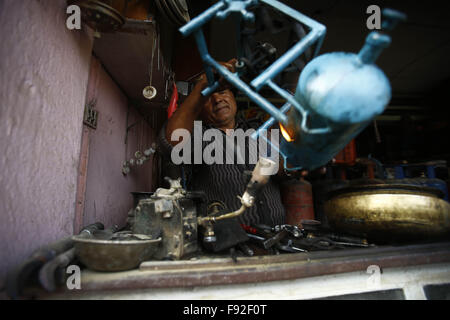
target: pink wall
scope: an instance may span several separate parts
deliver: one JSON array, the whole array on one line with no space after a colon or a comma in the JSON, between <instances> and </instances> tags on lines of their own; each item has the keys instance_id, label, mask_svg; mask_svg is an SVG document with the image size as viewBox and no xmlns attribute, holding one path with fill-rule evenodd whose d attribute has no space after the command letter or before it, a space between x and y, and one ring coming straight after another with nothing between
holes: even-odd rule
<instances>
[{"instance_id":1,"label":"pink wall","mask_svg":"<svg viewBox=\"0 0 450 320\"><path fill-rule=\"evenodd\" d=\"M130 192L137 191L151 191L152 173L152 161L148 161L144 166L134 167L128 175L124 176L122 172L122 165L124 161L132 158L137 150L143 151L151 146L154 134L153 130L133 108L128 106L127 99L94 57L93 59L91 76L89 84L89 100L94 97L97 102L95 109L99 112L97 130L89 129L89 151L83 222L82 224L87 225L98 221L103 223L107 228L113 225L124 226L128 211L132 208L132 197ZM125 144L126 134L126 128L135 125L128 131L127 144Z\"/></svg>"},{"instance_id":2,"label":"pink wall","mask_svg":"<svg viewBox=\"0 0 450 320\"><path fill-rule=\"evenodd\" d=\"M82 123L90 60L93 41L89 31L69 31L66 27L66 2L62 0L1 0L0 5L0 99L1 103L0 116L0 168L0 286L8 269L24 259L39 246L72 234L75 205L76 181L78 168Z\"/></svg>"},{"instance_id":3,"label":"pink wall","mask_svg":"<svg viewBox=\"0 0 450 320\"><path fill-rule=\"evenodd\" d=\"M127 99L94 57L91 61L93 42L92 32L88 30L71 31L66 28L66 0L0 0L0 99L1 103L0 114L0 227L0 294L7 271L25 260L30 254L41 246L71 235L82 226L99 221L109 227L114 224L122 226L132 205L131 191L151 191L151 161L144 166L133 170L129 175L123 176L121 171L123 161L130 158L136 150L150 147L155 133L128 104ZM83 123L85 101L92 97L96 97L99 120L97 129L88 129ZM87 173L84 180L79 178L80 159L85 159ZM83 132L89 132L85 152L81 153ZM138 122L129 132L126 146L127 111L129 125Z\"/></svg>"}]
</instances>

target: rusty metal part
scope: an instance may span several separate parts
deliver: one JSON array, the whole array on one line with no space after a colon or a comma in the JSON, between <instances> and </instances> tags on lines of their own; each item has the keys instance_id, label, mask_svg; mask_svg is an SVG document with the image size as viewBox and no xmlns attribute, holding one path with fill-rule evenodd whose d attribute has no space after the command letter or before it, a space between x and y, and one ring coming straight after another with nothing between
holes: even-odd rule
<instances>
[{"instance_id":1,"label":"rusty metal part","mask_svg":"<svg viewBox=\"0 0 450 320\"><path fill-rule=\"evenodd\" d=\"M156 251L162 238L153 239L148 236L123 232L108 237L103 234L89 238L74 236L73 239L75 243L75 251L76 255L85 266L92 270L99 271L105 271L109 272L130 270L138 267L142 262L151 258Z\"/></svg>"},{"instance_id":2,"label":"rusty metal part","mask_svg":"<svg viewBox=\"0 0 450 320\"><path fill-rule=\"evenodd\" d=\"M240 251L244 253L244 255L249 256L249 257L254 256L255 253L254 252L247 244L243 243L239 243L237 246L237 247Z\"/></svg>"},{"instance_id":3,"label":"rusty metal part","mask_svg":"<svg viewBox=\"0 0 450 320\"><path fill-rule=\"evenodd\" d=\"M301 248L295 247L292 240L290 240L284 245L278 244L278 249L279 249L286 252L293 253L302 253L309 252L306 250Z\"/></svg>"},{"instance_id":4,"label":"rusty metal part","mask_svg":"<svg viewBox=\"0 0 450 320\"><path fill-rule=\"evenodd\" d=\"M76 254L75 253L75 249L71 247L71 249L59 255L54 259L43 266L39 272L39 281L46 291L52 292L56 290L58 284L58 280L62 280L57 278L57 273L68 266L75 258Z\"/></svg>"},{"instance_id":5,"label":"rusty metal part","mask_svg":"<svg viewBox=\"0 0 450 320\"><path fill-rule=\"evenodd\" d=\"M279 243L290 233L285 229L283 229L274 236L268 239L263 242L263 247L266 249L272 248L275 245Z\"/></svg>"},{"instance_id":6,"label":"rusty metal part","mask_svg":"<svg viewBox=\"0 0 450 320\"><path fill-rule=\"evenodd\" d=\"M21 297L24 289L27 284L32 281L33 275L45 265L53 260L59 255L69 251L74 245L72 237L68 237L47 245L37 250L23 263L9 272L6 281L6 292L11 299L17 299ZM104 229L104 225L98 222L83 228L78 236L85 237L90 235L95 231Z\"/></svg>"},{"instance_id":7,"label":"rusty metal part","mask_svg":"<svg viewBox=\"0 0 450 320\"><path fill-rule=\"evenodd\" d=\"M151 235L154 238L161 236L162 240L161 244L153 257L155 259L169 259L176 260L188 255L196 252L198 248L197 237L197 216L202 210L202 204L206 197L204 193L196 192L187 192L183 190L180 184L180 180L175 180L167 179L171 185L170 189L159 188L150 198L140 200L139 203L133 211L133 223L131 228L134 233L139 234Z\"/></svg>"},{"instance_id":8,"label":"rusty metal part","mask_svg":"<svg viewBox=\"0 0 450 320\"><path fill-rule=\"evenodd\" d=\"M429 237L442 237L450 235L450 207L449 203L439 198L439 190L430 188L414 186L379 184L347 187L330 193L330 199L324 204L324 210L330 224L334 229L355 235L362 236L383 241L389 239L405 239Z\"/></svg>"}]
</instances>

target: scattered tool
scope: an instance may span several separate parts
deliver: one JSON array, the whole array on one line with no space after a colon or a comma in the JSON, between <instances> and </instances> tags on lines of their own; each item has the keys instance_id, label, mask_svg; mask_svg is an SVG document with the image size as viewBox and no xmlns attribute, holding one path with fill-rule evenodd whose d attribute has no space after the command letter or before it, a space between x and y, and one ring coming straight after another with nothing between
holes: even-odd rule
<instances>
[{"instance_id":1,"label":"scattered tool","mask_svg":"<svg viewBox=\"0 0 450 320\"><path fill-rule=\"evenodd\" d=\"M370 246L365 239L344 235L336 234L322 228L320 222L316 221L302 221L303 229L293 225L279 225L272 228L264 225L248 226L242 226L248 235L249 239L266 250L279 251L291 253L305 252L317 250L321 250L342 249L356 247L364 248Z\"/></svg>"}]
</instances>

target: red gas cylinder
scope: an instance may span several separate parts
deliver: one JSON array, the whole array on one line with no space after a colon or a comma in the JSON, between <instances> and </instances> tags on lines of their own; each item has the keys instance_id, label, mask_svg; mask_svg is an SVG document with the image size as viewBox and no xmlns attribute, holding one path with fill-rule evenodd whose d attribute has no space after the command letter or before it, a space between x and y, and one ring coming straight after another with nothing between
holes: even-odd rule
<instances>
[{"instance_id":1,"label":"red gas cylinder","mask_svg":"<svg viewBox=\"0 0 450 320\"><path fill-rule=\"evenodd\" d=\"M356 163L357 156L356 155L356 143L354 138L344 149L335 156L335 164L343 164L347 165L352 166Z\"/></svg>"},{"instance_id":2,"label":"red gas cylinder","mask_svg":"<svg viewBox=\"0 0 450 320\"><path fill-rule=\"evenodd\" d=\"M297 179L284 182L281 186L281 198L286 211L286 223L292 225L302 227L301 220L314 220L314 209L312 188L311 184L303 179L295 180Z\"/></svg>"}]
</instances>

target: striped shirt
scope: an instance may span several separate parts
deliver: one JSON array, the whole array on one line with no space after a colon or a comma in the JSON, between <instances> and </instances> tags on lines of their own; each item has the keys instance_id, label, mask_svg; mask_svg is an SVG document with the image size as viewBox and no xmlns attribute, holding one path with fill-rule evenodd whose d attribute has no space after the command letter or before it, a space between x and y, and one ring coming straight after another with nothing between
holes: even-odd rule
<instances>
[{"instance_id":1,"label":"striped shirt","mask_svg":"<svg viewBox=\"0 0 450 320\"><path fill-rule=\"evenodd\" d=\"M205 192L208 203L214 202L219 200L226 204L229 211L235 211L241 207L241 203L237 196L242 196L245 191L251 173L255 166L254 161L249 161L251 158L249 153L253 150L249 146L250 137L246 137L245 148L246 153L245 164L239 164L235 161L231 164L224 160L224 164L182 164L186 177L186 182L187 190L192 191L203 191ZM272 176L268 184L264 186L256 200L254 206L246 210L238 219L242 224L249 225L263 224L271 226L280 225L285 223L285 211L281 199L278 177ZM162 129L158 137L158 145L161 152L169 159L171 159L172 146L168 141L166 137L166 123ZM242 129L245 131L255 127L242 120L236 119L236 129ZM231 138L221 130L223 141L223 146L226 146L226 140ZM202 150L209 145L212 141L202 141ZM212 127L202 124L202 138L204 131ZM236 141L232 141L235 145L234 150L240 150L236 146ZM226 155L222 158L226 160Z\"/></svg>"}]
</instances>

